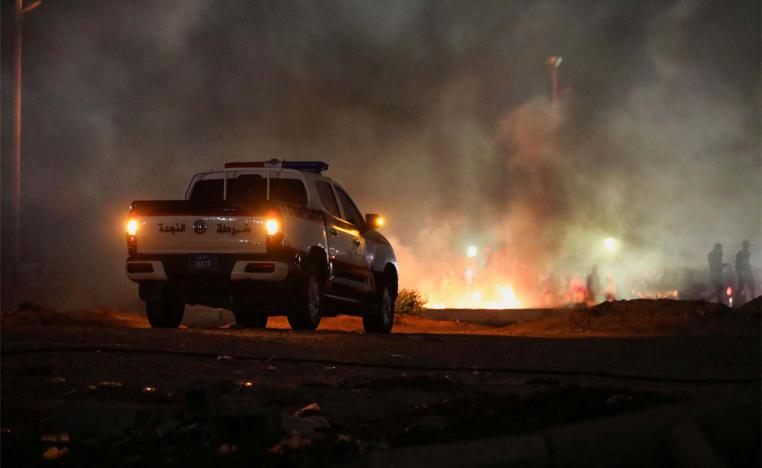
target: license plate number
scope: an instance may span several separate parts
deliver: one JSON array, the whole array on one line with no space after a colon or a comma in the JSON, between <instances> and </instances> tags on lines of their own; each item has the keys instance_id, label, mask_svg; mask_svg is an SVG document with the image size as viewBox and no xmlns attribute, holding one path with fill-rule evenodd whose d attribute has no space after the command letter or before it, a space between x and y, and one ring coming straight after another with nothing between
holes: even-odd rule
<instances>
[{"instance_id":1,"label":"license plate number","mask_svg":"<svg viewBox=\"0 0 762 468\"><path fill-rule=\"evenodd\" d=\"M191 271L212 271L217 269L217 255L192 255L189 262L190 264L189 266Z\"/></svg>"}]
</instances>

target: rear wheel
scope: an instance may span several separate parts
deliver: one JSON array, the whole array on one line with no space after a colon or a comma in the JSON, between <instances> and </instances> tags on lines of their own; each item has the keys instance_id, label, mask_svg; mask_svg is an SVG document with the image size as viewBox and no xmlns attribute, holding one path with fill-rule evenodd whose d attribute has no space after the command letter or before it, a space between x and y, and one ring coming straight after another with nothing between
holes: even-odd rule
<instances>
[{"instance_id":1,"label":"rear wheel","mask_svg":"<svg viewBox=\"0 0 762 468\"><path fill-rule=\"evenodd\" d=\"M299 281L295 295L291 301L287 314L289 324L293 330L306 329L313 330L317 328L321 319L321 302L322 288L320 284L317 268L313 265L307 265L303 276Z\"/></svg>"},{"instance_id":2,"label":"rear wheel","mask_svg":"<svg viewBox=\"0 0 762 468\"><path fill-rule=\"evenodd\" d=\"M363 322L365 333L390 333L393 324L394 316L394 307L395 299L390 278L388 276L385 280L380 292L373 303L369 304L363 316Z\"/></svg>"},{"instance_id":3,"label":"rear wheel","mask_svg":"<svg viewBox=\"0 0 762 468\"><path fill-rule=\"evenodd\" d=\"M185 304L181 302L164 299L159 300L150 300L145 302L147 318L150 324L153 328L177 328L182 321Z\"/></svg>"},{"instance_id":4,"label":"rear wheel","mask_svg":"<svg viewBox=\"0 0 762 468\"><path fill-rule=\"evenodd\" d=\"M265 311L255 307L247 306L238 306L233 311L237 325L247 328L266 328L268 319L268 315Z\"/></svg>"}]
</instances>

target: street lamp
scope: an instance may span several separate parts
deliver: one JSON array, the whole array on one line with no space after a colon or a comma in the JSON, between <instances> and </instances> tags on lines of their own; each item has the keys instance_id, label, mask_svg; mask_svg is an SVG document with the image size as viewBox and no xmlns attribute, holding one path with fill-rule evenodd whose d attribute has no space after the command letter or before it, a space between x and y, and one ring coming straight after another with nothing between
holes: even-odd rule
<instances>
[{"instance_id":1,"label":"street lamp","mask_svg":"<svg viewBox=\"0 0 762 468\"><path fill-rule=\"evenodd\" d=\"M21 133L22 121L21 117L22 107L22 44L23 16L41 5L43 0L36 0L25 6L23 0L15 0L14 11L14 69L15 80L14 95L14 105L11 160L9 165L10 193L9 201L10 207L9 257L10 267L5 273L9 275L11 280L10 284L13 292L20 286L19 277L21 251L20 238L21 184Z\"/></svg>"},{"instance_id":2,"label":"street lamp","mask_svg":"<svg viewBox=\"0 0 762 468\"><path fill-rule=\"evenodd\" d=\"M614 253L618 248L619 247L619 243L617 239L613 237L606 237L603 242L605 250L610 253Z\"/></svg>"},{"instance_id":3,"label":"street lamp","mask_svg":"<svg viewBox=\"0 0 762 468\"><path fill-rule=\"evenodd\" d=\"M552 102L556 103L558 99L558 68L561 64L564 59L560 56L552 55L547 58L546 62L548 65L550 70L551 84L551 92Z\"/></svg>"}]
</instances>

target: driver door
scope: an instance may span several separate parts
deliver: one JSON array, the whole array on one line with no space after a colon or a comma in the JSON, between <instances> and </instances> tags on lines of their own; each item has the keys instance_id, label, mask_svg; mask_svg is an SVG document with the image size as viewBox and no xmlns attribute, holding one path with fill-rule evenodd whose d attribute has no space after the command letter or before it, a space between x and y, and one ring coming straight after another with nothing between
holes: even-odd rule
<instances>
[{"instance_id":1,"label":"driver door","mask_svg":"<svg viewBox=\"0 0 762 468\"><path fill-rule=\"evenodd\" d=\"M362 232L364 228L364 219L356 206L349 197L341 188L333 186L342 212L341 222L329 227L329 233L337 239L338 243L342 246L335 260L334 266L336 274L340 281L357 293L362 294L370 291L369 271L366 260L366 244ZM331 229L335 229L335 233Z\"/></svg>"}]
</instances>

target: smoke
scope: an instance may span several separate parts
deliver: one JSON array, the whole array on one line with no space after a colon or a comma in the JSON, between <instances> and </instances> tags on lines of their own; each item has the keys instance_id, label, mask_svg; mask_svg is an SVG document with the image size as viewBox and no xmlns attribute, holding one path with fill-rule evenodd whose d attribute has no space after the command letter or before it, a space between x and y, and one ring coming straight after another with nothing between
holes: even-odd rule
<instances>
[{"instance_id":1,"label":"smoke","mask_svg":"<svg viewBox=\"0 0 762 468\"><path fill-rule=\"evenodd\" d=\"M762 219L760 165L760 7L758 2L677 1L673 2L569 2L353 1L252 3L247 1L93 2L48 2L25 18L23 213L23 254L26 262L48 268L38 299L54 306L136 306L136 287L124 278L124 219L131 199L181 198L190 175L236 160L321 158L331 164L330 174L350 191L363 211L384 213L400 262L402 287L418 287L428 294L482 295L482 302L508 300L507 286L524 305L539 304L548 275L582 277L595 263L604 277L614 275L620 295L631 295L638 279L682 268L701 269L713 242L724 242L728 259L744 238L753 242L755 268L760 266ZM547 55L564 56L559 72L561 97L555 105L548 100ZM619 251L609 254L601 244L608 235L619 240ZM480 248L471 260L465 254L469 244ZM11 82L8 65L3 67L3 86Z\"/></svg>"}]
</instances>

